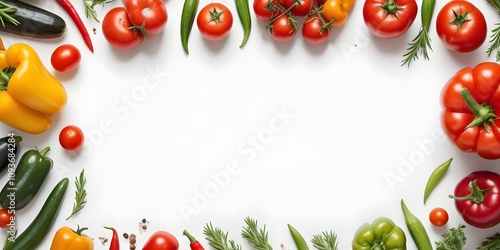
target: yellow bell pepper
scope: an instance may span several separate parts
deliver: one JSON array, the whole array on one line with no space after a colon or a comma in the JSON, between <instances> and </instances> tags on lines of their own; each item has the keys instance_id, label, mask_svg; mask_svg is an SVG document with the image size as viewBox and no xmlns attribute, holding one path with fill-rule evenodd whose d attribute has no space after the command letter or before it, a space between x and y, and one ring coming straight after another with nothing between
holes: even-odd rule
<instances>
[{"instance_id":1,"label":"yellow bell pepper","mask_svg":"<svg viewBox=\"0 0 500 250\"><path fill-rule=\"evenodd\" d=\"M0 104L0 121L7 125L24 132L32 134L38 134L46 131L50 127L52 119L52 115L61 112L67 104L67 93L62 83L45 68L38 55L33 48L26 44L20 43L15 43L5 50L0 48Z\"/></svg>"},{"instance_id":2,"label":"yellow bell pepper","mask_svg":"<svg viewBox=\"0 0 500 250\"><path fill-rule=\"evenodd\" d=\"M78 227L76 231L66 226L62 226L55 234L50 248L50 250L94 250L94 244L93 240L88 236L81 233L84 231L88 229L86 227L82 228Z\"/></svg>"}]
</instances>

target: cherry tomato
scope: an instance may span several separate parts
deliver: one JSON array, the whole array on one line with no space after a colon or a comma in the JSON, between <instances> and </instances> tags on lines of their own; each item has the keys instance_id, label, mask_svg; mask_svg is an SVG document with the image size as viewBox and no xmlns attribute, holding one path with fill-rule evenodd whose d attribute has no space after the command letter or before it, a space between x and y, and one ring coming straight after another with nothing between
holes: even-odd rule
<instances>
[{"instance_id":1,"label":"cherry tomato","mask_svg":"<svg viewBox=\"0 0 500 250\"><path fill-rule=\"evenodd\" d=\"M448 49L457 52L464 53L473 51L479 48L484 42L487 36L487 24L484 16L480 10L475 7L472 3L464 0L451 0L444 5L439 12L436 18L436 30L439 37Z\"/></svg>"},{"instance_id":2,"label":"cherry tomato","mask_svg":"<svg viewBox=\"0 0 500 250\"><path fill-rule=\"evenodd\" d=\"M272 16L276 14L278 10L278 8L276 0L254 0L253 5L253 9L255 14L258 19L266 21L270 20Z\"/></svg>"},{"instance_id":3,"label":"cherry tomato","mask_svg":"<svg viewBox=\"0 0 500 250\"><path fill-rule=\"evenodd\" d=\"M155 35L161 32L164 28L168 20L168 15L166 7L163 0L123 0L124 6L132 23L138 26L144 25L144 28L149 36Z\"/></svg>"},{"instance_id":4,"label":"cherry tomato","mask_svg":"<svg viewBox=\"0 0 500 250\"><path fill-rule=\"evenodd\" d=\"M197 17L197 25L200 32L203 37L209 40L215 41L220 40L227 36L231 29L233 22L233 18L232 14L228 8L224 5L220 3L216 2L212 2L201 9Z\"/></svg>"},{"instance_id":5,"label":"cherry tomato","mask_svg":"<svg viewBox=\"0 0 500 250\"><path fill-rule=\"evenodd\" d=\"M74 151L79 149L83 146L84 140L84 134L82 130L78 127L74 125L68 125L62 129L59 135L59 141L61 146L66 150L70 151Z\"/></svg>"},{"instance_id":6,"label":"cherry tomato","mask_svg":"<svg viewBox=\"0 0 500 250\"><path fill-rule=\"evenodd\" d=\"M348 15L349 12L353 5L355 0L326 0L321 9L323 15L326 19L326 20L330 21L332 26L341 26L346 22Z\"/></svg>"},{"instance_id":7,"label":"cherry tomato","mask_svg":"<svg viewBox=\"0 0 500 250\"><path fill-rule=\"evenodd\" d=\"M295 35L297 31L296 21L292 18L290 17L286 14L278 14L281 15L275 19L272 23L270 27L272 37L277 41L283 42L291 40Z\"/></svg>"},{"instance_id":8,"label":"cherry tomato","mask_svg":"<svg viewBox=\"0 0 500 250\"><path fill-rule=\"evenodd\" d=\"M63 44L54 50L51 56L51 63L54 69L60 72L65 72L70 71L76 68L80 64L81 58L81 54L77 47L69 44Z\"/></svg>"},{"instance_id":9,"label":"cherry tomato","mask_svg":"<svg viewBox=\"0 0 500 250\"><path fill-rule=\"evenodd\" d=\"M102 21L102 31L105 38L113 47L124 50L128 50L134 48L140 44L141 44L144 39L145 30L139 27L134 25L130 20L127 12L124 7L115 7L106 13Z\"/></svg>"},{"instance_id":10,"label":"cherry tomato","mask_svg":"<svg viewBox=\"0 0 500 250\"><path fill-rule=\"evenodd\" d=\"M365 0L363 7L363 16L364 22L370 32L377 37L389 39L398 37L404 34L412 25L417 15L418 7L415 0Z\"/></svg>"},{"instance_id":11,"label":"cherry tomato","mask_svg":"<svg viewBox=\"0 0 500 250\"><path fill-rule=\"evenodd\" d=\"M447 212L444 208L438 207L433 209L432 209L429 214L429 219L432 225L439 227L443 226L448 222L449 216Z\"/></svg>"},{"instance_id":12,"label":"cherry tomato","mask_svg":"<svg viewBox=\"0 0 500 250\"><path fill-rule=\"evenodd\" d=\"M153 233L145 243L143 249L144 250L178 250L179 248L179 243L175 236L168 232L164 231L158 231L154 233Z\"/></svg>"},{"instance_id":13,"label":"cherry tomato","mask_svg":"<svg viewBox=\"0 0 500 250\"><path fill-rule=\"evenodd\" d=\"M321 18L319 18L318 14L314 14L306 19L303 24L302 27L302 34L304 39L308 42L314 44L318 44L323 42L327 40L329 36L329 30L330 26L327 24L323 22Z\"/></svg>"},{"instance_id":14,"label":"cherry tomato","mask_svg":"<svg viewBox=\"0 0 500 250\"><path fill-rule=\"evenodd\" d=\"M4 208L0 208L0 228L5 228L9 227L12 222L12 218L10 218L14 216L15 215L8 212L10 211Z\"/></svg>"},{"instance_id":15,"label":"cherry tomato","mask_svg":"<svg viewBox=\"0 0 500 250\"><path fill-rule=\"evenodd\" d=\"M278 0L279 4L285 9L287 9L291 8L290 12L294 15L299 16L306 16L310 12L312 5L312 0Z\"/></svg>"}]
</instances>

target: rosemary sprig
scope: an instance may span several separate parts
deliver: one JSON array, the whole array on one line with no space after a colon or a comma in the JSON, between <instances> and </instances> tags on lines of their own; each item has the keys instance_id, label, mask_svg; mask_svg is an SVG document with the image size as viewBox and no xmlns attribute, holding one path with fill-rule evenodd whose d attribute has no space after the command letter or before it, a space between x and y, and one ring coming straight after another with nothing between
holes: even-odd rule
<instances>
[{"instance_id":1,"label":"rosemary sprig","mask_svg":"<svg viewBox=\"0 0 500 250\"><path fill-rule=\"evenodd\" d=\"M206 224L203 230L203 233L210 246L217 250L240 250L242 249L240 245L236 244L234 240L228 240L228 232L223 232L220 228L216 227L213 227L212 223L211 222Z\"/></svg>"},{"instance_id":2,"label":"rosemary sprig","mask_svg":"<svg viewBox=\"0 0 500 250\"><path fill-rule=\"evenodd\" d=\"M331 231L325 231L321 233L323 234L317 234L313 235L311 242L312 242L314 247L319 250L338 250L338 247L337 236L334 232L330 230Z\"/></svg>"},{"instance_id":3,"label":"rosemary sprig","mask_svg":"<svg viewBox=\"0 0 500 250\"><path fill-rule=\"evenodd\" d=\"M95 8L98 4L99 5L105 6L104 5L115 1L113 0L83 0L85 7L85 14L86 18L91 18L98 22L100 22L97 12Z\"/></svg>"},{"instance_id":4,"label":"rosemary sprig","mask_svg":"<svg viewBox=\"0 0 500 250\"><path fill-rule=\"evenodd\" d=\"M256 250L272 250L272 246L269 244L268 237L268 233L266 230L265 224L260 230L258 227L258 221L255 220L249 217L245 218L246 227L244 226L241 233L242 237L248 241Z\"/></svg>"},{"instance_id":5,"label":"rosemary sprig","mask_svg":"<svg viewBox=\"0 0 500 250\"><path fill-rule=\"evenodd\" d=\"M497 232L492 236L486 238L486 241L481 242L481 246L477 247L476 250L495 250L500 249L500 233Z\"/></svg>"},{"instance_id":6,"label":"rosemary sprig","mask_svg":"<svg viewBox=\"0 0 500 250\"><path fill-rule=\"evenodd\" d=\"M87 193L85 188L86 180L85 176L84 175L84 170L83 168L79 176L80 177L75 177L75 184L76 188L75 195L75 203L73 204L73 208L71 214L65 219L67 220L71 219L70 218L81 210L82 210L86 203L86 195Z\"/></svg>"},{"instance_id":7,"label":"rosemary sprig","mask_svg":"<svg viewBox=\"0 0 500 250\"><path fill-rule=\"evenodd\" d=\"M436 241L436 250L462 250L466 243L466 237L463 231L462 230L466 226L459 224L460 225L456 228L451 228L441 236L444 238L440 241Z\"/></svg>"},{"instance_id":8,"label":"rosemary sprig","mask_svg":"<svg viewBox=\"0 0 500 250\"><path fill-rule=\"evenodd\" d=\"M500 43L500 23L496 23L494 24L495 28L492 29L492 34L489 41L489 46L486 52L489 58L493 52L494 51L496 51L496 61L499 62L500 60L500 49L499 51ZM494 7L498 14L500 14L500 0L487 0L485 1L493 7Z\"/></svg>"},{"instance_id":9,"label":"rosemary sprig","mask_svg":"<svg viewBox=\"0 0 500 250\"><path fill-rule=\"evenodd\" d=\"M18 10L17 9L6 4L2 1L0 1L0 22L3 28L4 26L5 28L5 24L4 20L16 26L17 26L21 23L20 22L11 16L10 13L14 13Z\"/></svg>"}]
</instances>

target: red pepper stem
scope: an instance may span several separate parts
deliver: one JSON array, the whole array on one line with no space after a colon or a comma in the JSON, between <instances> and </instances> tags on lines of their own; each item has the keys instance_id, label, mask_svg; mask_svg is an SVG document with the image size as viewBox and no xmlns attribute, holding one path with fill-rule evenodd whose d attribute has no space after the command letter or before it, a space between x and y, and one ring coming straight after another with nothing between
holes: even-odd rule
<instances>
[{"instance_id":1,"label":"red pepper stem","mask_svg":"<svg viewBox=\"0 0 500 250\"><path fill-rule=\"evenodd\" d=\"M467 88L463 88L465 89L460 90L460 94L464 101L475 116L474 120L465 128L475 127L481 125L489 132L489 125L493 124L495 118L497 117L494 112L492 107L486 103L478 104L474 99Z\"/></svg>"},{"instance_id":2,"label":"red pepper stem","mask_svg":"<svg viewBox=\"0 0 500 250\"><path fill-rule=\"evenodd\" d=\"M193 243L197 241L194 236L193 236L186 230L183 231L183 235L184 235L189 239L190 243Z\"/></svg>"},{"instance_id":3,"label":"red pepper stem","mask_svg":"<svg viewBox=\"0 0 500 250\"><path fill-rule=\"evenodd\" d=\"M472 200L475 204L479 204L483 202L484 201L484 197L489 190L490 189L480 189L477 185L477 180L476 180L469 182L469 187L471 191L468 195L460 197L452 196L454 195L449 195L449 199L450 198L461 201L468 200Z\"/></svg>"}]
</instances>

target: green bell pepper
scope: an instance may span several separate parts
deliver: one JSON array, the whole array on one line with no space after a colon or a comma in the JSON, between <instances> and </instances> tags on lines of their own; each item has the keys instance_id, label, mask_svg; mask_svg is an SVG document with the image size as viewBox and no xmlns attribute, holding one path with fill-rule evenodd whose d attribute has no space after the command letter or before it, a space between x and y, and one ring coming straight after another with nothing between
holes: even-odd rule
<instances>
[{"instance_id":1,"label":"green bell pepper","mask_svg":"<svg viewBox=\"0 0 500 250\"><path fill-rule=\"evenodd\" d=\"M379 217L371 223L366 223L361 226L356 232L353 239L352 244L352 250L406 250L406 236L403 230L398 226L390 219L385 217Z\"/></svg>"}]
</instances>

